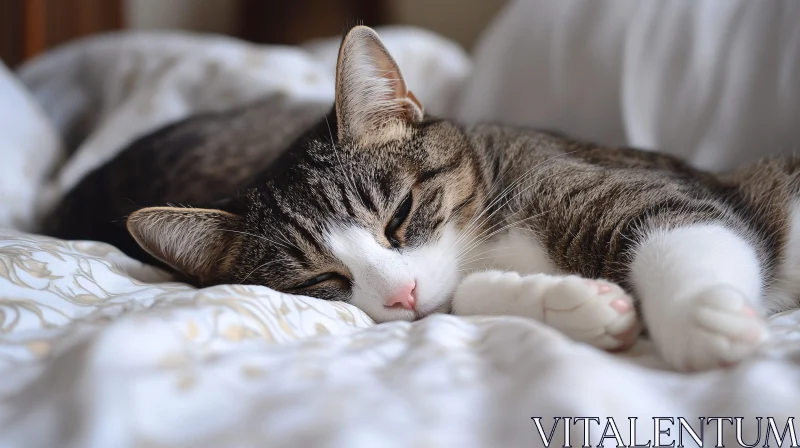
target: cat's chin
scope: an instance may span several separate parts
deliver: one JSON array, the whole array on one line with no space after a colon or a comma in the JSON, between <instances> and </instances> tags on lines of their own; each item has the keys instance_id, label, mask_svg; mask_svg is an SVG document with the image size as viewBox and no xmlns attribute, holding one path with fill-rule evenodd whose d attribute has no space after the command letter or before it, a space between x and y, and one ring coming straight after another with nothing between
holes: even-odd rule
<instances>
[{"instance_id":1,"label":"cat's chin","mask_svg":"<svg viewBox=\"0 0 800 448\"><path fill-rule=\"evenodd\" d=\"M403 310L383 310L386 312L379 315L369 315L376 323L381 323L397 321L408 321L408 322L420 320L433 314L449 314L451 306L449 298L445 302L431 306L423 306L413 311Z\"/></svg>"},{"instance_id":2,"label":"cat's chin","mask_svg":"<svg viewBox=\"0 0 800 448\"><path fill-rule=\"evenodd\" d=\"M419 320L433 314L449 314L451 307L451 301L450 299L428 310L424 308L416 310L414 320Z\"/></svg>"}]
</instances>

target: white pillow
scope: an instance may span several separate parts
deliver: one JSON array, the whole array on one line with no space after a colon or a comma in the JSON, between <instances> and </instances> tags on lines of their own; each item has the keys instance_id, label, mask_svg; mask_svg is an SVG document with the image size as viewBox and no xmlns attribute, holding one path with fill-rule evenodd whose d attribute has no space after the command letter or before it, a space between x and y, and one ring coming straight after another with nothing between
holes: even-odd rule
<instances>
[{"instance_id":1,"label":"white pillow","mask_svg":"<svg viewBox=\"0 0 800 448\"><path fill-rule=\"evenodd\" d=\"M463 96L459 116L464 121L498 121L557 130L582 138L610 144L663 150L681 156L701 167L713 169L732 168L762 156L797 150L800 133L800 1L751 2L746 0L681 0L641 2L634 0L515 0L502 11L475 49L474 74Z\"/></svg>"},{"instance_id":2,"label":"white pillow","mask_svg":"<svg viewBox=\"0 0 800 448\"><path fill-rule=\"evenodd\" d=\"M54 163L61 157L61 143L56 132L45 115L23 86L0 61L0 197L0 228L15 228L23 230L31 230L34 226L36 194L45 177L53 168Z\"/></svg>"}]
</instances>

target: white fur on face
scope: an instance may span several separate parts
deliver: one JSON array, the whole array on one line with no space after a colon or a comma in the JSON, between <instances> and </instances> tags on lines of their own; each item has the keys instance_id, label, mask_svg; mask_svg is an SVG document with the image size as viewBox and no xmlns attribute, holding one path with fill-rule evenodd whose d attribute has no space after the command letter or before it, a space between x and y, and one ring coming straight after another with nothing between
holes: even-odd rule
<instances>
[{"instance_id":1,"label":"white fur on face","mask_svg":"<svg viewBox=\"0 0 800 448\"><path fill-rule=\"evenodd\" d=\"M396 320L413 320L435 312L447 311L452 293L460 279L457 260L457 252L453 247L457 233L453 227L448 225L438 240L416 249L390 249L383 246L365 229L355 226L344 227L338 226L329 227L327 242L333 254L347 266L352 276L352 297L350 303L361 309L377 322ZM416 281L416 311L385 307L386 299L403 286Z\"/></svg>"}]
</instances>

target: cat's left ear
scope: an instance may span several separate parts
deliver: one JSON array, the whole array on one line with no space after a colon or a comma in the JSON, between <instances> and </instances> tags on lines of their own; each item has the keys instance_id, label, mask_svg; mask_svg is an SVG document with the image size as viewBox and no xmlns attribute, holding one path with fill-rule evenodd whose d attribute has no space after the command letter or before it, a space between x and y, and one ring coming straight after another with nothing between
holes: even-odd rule
<instances>
[{"instance_id":1,"label":"cat's left ear","mask_svg":"<svg viewBox=\"0 0 800 448\"><path fill-rule=\"evenodd\" d=\"M202 285L213 284L226 278L238 254L242 233L239 229L241 222L241 217L220 210L165 207L150 207L135 211L127 220L128 231L140 246L151 255Z\"/></svg>"},{"instance_id":2,"label":"cat's left ear","mask_svg":"<svg viewBox=\"0 0 800 448\"><path fill-rule=\"evenodd\" d=\"M343 41L339 52L336 75L336 112L340 139L351 138L358 142L378 142L401 138L409 131L408 125L423 120L424 111L422 106L407 86L396 63L380 40L376 32L366 26L357 26L350 30Z\"/></svg>"}]
</instances>

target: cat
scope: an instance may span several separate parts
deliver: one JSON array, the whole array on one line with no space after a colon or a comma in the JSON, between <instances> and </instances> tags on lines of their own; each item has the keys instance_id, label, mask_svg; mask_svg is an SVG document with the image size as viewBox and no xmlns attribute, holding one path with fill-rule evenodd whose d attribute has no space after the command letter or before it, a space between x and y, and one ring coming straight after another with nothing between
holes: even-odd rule
<instances>
[{"instance_id":1,"label":"cat","mask_svg":"<svg viewBox=\"0 0 800 448\"><path fill-rule=\"evenodd\" d=\"M188 118L137 140L113 159L84 178L62 201L47 221L47 233L60 238L103 240L142 260L166 265L197 286L231 283L264 285L279 291L353 303L377 322L418 319L439 311L460 314L514 314L538 319L574 338L610 350L626 349L636 340L643 324L665 361L677 370L704 370L734 364L753 354L768 336L765 315L795 306L800 286L800 158L770 158L735 173L713 174L698 170L671 156L625 148L611 148L569 139L558 134L490 124L464 126L427 115L403 79L399 68L374 31L359 25L348 31L341 44L336 71L336 95L333 107L296 103L277 96L231 111Z\"/></svg>"}]
</instances>

